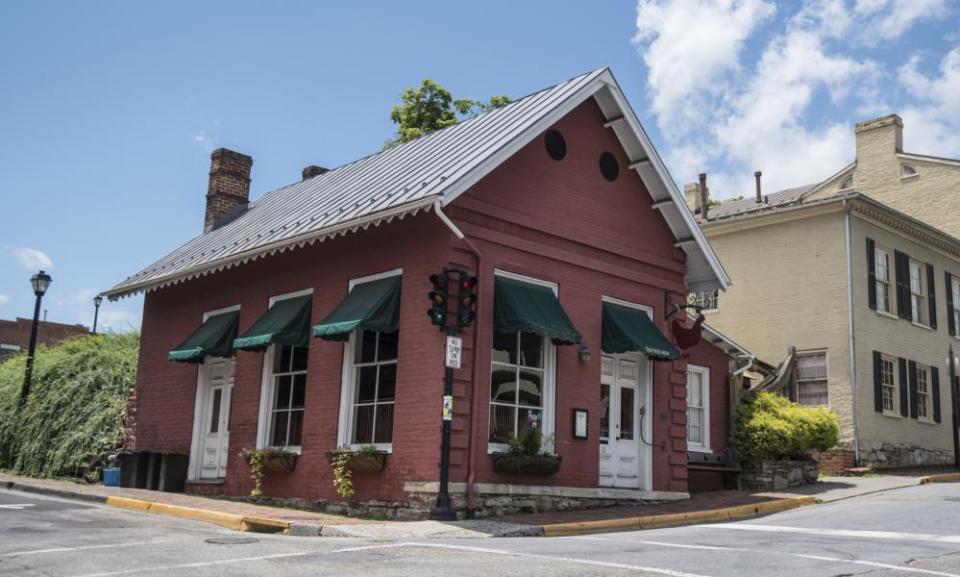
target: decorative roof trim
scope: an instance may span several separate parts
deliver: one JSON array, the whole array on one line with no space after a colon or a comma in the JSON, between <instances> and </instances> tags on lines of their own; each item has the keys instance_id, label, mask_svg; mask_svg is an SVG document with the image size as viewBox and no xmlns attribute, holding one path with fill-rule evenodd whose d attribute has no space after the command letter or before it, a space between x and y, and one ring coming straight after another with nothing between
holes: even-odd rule
<instances>
[{"instance_id":1,"label":"decorative roof trim","mask_svg":"<svg viewBox=\"0 0 960 577\"><path fill-rule=\"evenodd\" d=\"M395 219L401 220L408 216L415 216L419 211L428 212L435 202L435 196L430 196L388 211L341 223L326 229L265 246L224 260L187 270L174 276L126 286L121 289L106 291L102 294L112 301L128 296L152 291L225 270L265 257L310 245L332 238L367 229L372 226L376 227Z\"/></svg>"}]
</instances>

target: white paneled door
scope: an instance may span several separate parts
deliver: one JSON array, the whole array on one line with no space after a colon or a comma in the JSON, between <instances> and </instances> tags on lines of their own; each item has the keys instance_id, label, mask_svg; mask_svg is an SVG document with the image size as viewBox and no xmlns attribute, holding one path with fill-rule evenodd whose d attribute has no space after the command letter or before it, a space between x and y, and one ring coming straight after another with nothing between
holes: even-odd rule
<instances>
[{"instance_id":1,"label":"white paneled door","mask_svg":"<svg viewBox=\"0 0 960 577\"><path fill-rule=\"evenodd\" d=\"M225 477L229 446L230 402L233 384L235 363L234 359L208 358L201 367L202 374L200 386L203 388L201 396L202 402L201 420L199 432L201 437L200 450L200 464L199 477L203 479L216 479Z\"/></svg>"},{"instance_id":2,"label":"white paneled door","mask_svg":"<svg viewBox=\"0 0 960 577\"><path fill-rule=\"evenodd\" d=\"M600 486L638 489L645 488L646 447L643 436L649 441L649 435L641 430L641 415L647 402L649 384L646 360L634 354L602 355L601 371Z\"/></svg>"}]
</instances>

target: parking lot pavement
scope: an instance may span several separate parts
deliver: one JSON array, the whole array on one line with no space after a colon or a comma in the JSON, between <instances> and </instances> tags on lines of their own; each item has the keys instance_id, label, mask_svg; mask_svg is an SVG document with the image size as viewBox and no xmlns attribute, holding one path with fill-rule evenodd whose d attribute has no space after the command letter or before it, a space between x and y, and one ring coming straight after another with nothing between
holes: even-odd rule
<instances>
[{"instance_id":1,"label":"parking lot pavement","mask_svg":"<svg viewBox=\"0 0 960 577\"><path fill-rule=\"evenodd\" d=\"M879 575L960 577L960 484L918 487L790 511L751 521L658 530L556 538L512 538L405 541L377 541L341 538L304 538L238 533L190 521L0 490L0 505L15 505L19 508L0 508L0 575L63 577L244 575L296 577L310 575L402 576L447 575L479 576L622 575L686 577L823 576L862 574Z\"/></svg>"}]
</instances>

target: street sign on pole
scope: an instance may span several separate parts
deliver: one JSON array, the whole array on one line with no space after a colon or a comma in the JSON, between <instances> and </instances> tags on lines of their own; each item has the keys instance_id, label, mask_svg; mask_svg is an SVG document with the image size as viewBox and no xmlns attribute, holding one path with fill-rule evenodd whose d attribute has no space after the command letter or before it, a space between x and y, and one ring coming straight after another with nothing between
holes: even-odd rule
<instances>
[{"instance_id":1,"label":"street sign on pole","mask_svg":"<svg viewBox=\"0 0 960 577\"><path fill-rule=\"evenodd\" d=\"M462 338L455 336L447 336L446 341L445 367L448 368L457 369L461 368L462 346Z\"/></svg>"}]
</instances>

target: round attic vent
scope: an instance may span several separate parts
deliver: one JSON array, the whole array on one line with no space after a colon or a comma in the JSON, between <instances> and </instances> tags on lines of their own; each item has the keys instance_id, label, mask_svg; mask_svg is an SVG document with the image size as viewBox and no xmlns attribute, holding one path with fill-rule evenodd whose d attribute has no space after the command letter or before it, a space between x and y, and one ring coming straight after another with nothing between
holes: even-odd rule
<instances>
[{"instance_id":1,"label":"round attic vent","mask_svg":"<svg viewBox=\"0 0 960 577\"><path fill-rule=\"evenodd\" d=\"M545 146L549 156L554 160L559 161L565 157L567 152L566 142L562 134L556 130L552 129L547 131L544 138Z\"/></svg>"},{"instance_id":2,"label":"round attic vent","mask_svg":"<svg viewBox=\"0 0 960 577\"><path fill-rule=\"evenodd\" d=\"M600 171L604 178L611 182L615 181L618 177L619 173L619 166L617 161L613 154L609 152L603 152L599 159L599 165Z\"/></svg>"}]
</instances>

